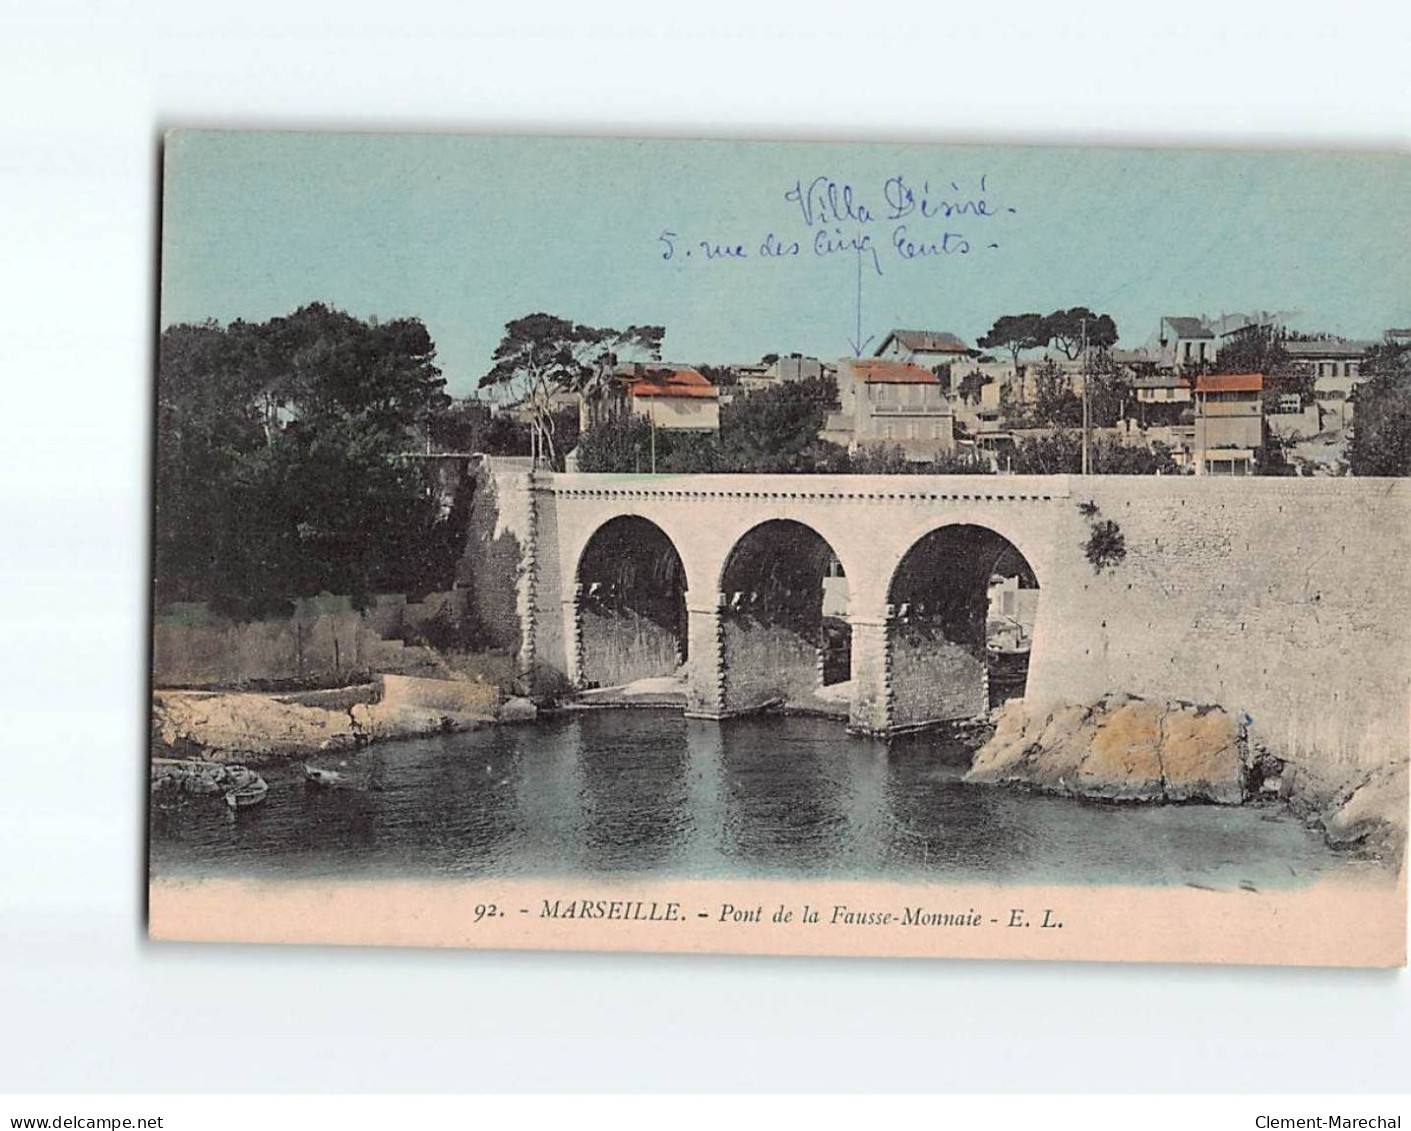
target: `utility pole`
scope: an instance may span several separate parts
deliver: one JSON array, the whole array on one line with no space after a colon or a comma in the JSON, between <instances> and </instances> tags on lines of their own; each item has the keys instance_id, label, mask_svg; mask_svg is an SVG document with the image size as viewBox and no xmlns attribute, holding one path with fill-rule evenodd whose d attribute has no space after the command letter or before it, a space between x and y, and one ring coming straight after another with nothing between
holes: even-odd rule
<instances>
[{"instance_id":1,"label":"utility pole","mask_svg":"<svg viewBox=\"0 0 1411 1131\"><path fill-rule=\"evenodd\" d=\"M650 418L650 435L651 439L650 448L650 468L652 475L656 474L656 428L655 413L656 397L651 397L650 402L649 416Z\"/></svg>"},{"instance_id":2,"label":"utility pole","mask_svg":"<svg viewBox=\"0 0 1411 1131\"><path fill-rule=\"evenodd\" d=\"M1083 388L1082 406L1083 410L1082 433L1082 475L1090 475L1090 423L1089 392L1090 376L1089 372L1086 315L1081 318L1082 340L1082 366Z\"/></svg>"}]
</instances>

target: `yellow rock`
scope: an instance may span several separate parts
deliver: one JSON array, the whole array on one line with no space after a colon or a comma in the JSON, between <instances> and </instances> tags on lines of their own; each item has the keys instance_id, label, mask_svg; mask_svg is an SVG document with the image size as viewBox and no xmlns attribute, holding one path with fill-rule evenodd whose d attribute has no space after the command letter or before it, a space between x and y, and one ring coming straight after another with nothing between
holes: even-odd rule
<instances>
[{"instance_id":1,"label":"yellow rock","mask_svg":"<svg viewBox=\"0 0 1411 1131\"><path fill-rule=\"evenodd\" d=\"M1048 792L1117 800L1203 800L1237 804L1243 799L1244 775L1240 737L1236 721L1220 708L1199 709L1186 705L1116 696L1090 705L1063 704L1031 715L1020 702L1008 704L997 720L995 734L975 755L967 781L1025 784Z\"/></svg>"},{"instance_id":2,"label":"yellow rock","mask_svg":"<svg viewBox=\"0 0 1411 1131\"><path fill-rule=\"evenodd\" d=\"M1095 710L1092 720L1095 724L1088 733L1085 754L1076 772L1076 791L1085 795L1136 800L1153 800L1163 797L1162 721L1167 709L1164 704L1133 700L1110 711Z\"/></svg>"},{"instance_id":3,"label":"yellow rock","mask_svg":"<svg viewBox=\"0 0 1411 1131\"><path fill-rule=\"evenodd\" d=\"M1166 714L1162 755L1167 797L1172 800L1202 798L1223 803L1238 803L1242 800L1243 763L1236 720L1224 711L1213 710L1202 713L1188 707Z\"/></svg>"}]
</instances>

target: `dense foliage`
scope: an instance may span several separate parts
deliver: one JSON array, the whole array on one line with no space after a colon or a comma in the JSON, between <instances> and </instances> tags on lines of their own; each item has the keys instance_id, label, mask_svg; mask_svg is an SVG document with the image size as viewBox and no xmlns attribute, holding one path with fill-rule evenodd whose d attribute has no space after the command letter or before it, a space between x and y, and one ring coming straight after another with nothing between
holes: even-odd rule
<instances>
[{"instance_id":1,"label":"dense foliage","mask_svg":"<svg viewBox=\"0 0 1411 1131\"><path fill-rule=\"evenodd\" d=\"M959 454L939 453L929 460L921 461L908 459L900 446L862 448L848 457L846 471L857 474L911 474L942 475L960 474L969 475L994 473L994 469L987 460Z\"/></svg>"},{"instance_id":2,"label":"dense foliage","mask_svg":"<svg viewBox=\"0 0 1411 1131\"><path fill-rule=\"evenodd\" d=\"M157 381L155 585L157 600L208 600L233 615L256 615L286 607L290 598L326 591L355 595L433 586L448 572L439 525L448 521L433 496L424 462L402 457L423 442L427 418L448 405L432 342L420 320L363 321L318 303L267 322L171 326L160 340Z\"/></svg>"},{"instance_id":3,"label":"dense foliage","mask_svg":"<svg viewBox=\"0 0 1411 1131\"><path fill-rule=\"evenodd\" d=\"M626 414L605 421L583 433L575 450L578 470L588 472L643 472L651 470L653 436L650 422L644 417L633 414ZM664 458L673 439L663 432L660 436L662 443L658 453Z\"/></svg>"},{"instance_id":4,"label":"dense foliage","mask_svg":"<svg viewBox=\"0 0 1411 1131\"><path fill-rule=\"evenodd\" d=\"M1021 474L1079 474L1082 470L1082 438L1080 432L1061 430L1046 436L1023 439L1018 445L1012 459L1012 471ZM1180 470L1168 450L1162 444L1150 449L1144 446L1124 444L1107 437L1094 438L1090 454L1092 474L1120 475L1175 474Z\"/></svg>"},{"instance_id":5,"label":"dense foliage","mask_svg":"<svg viewBox=\"0 0 1411 1131\"><path fill-rule=\"evenodd\" d=\"M1404 344L1386 344L1373 349L1363 361L1361 372L1371 378L1357 390L1354 421L1348 453L1349 469L1356 476L1411 476L1411 347Z\"/></svg>"},{"instance_id":6,"label":"dense foliage","mask_svg":"<svg viewBox=\"0 0 1411 1131\"><path fill-rule=\"evenodd\" d=\"M960 380L955 386L955 395L959 397L962 402L968 405L978 404L981 400L984 386L989 382L986 376L980 369L971 369L962 376Z\"/></svg>"},{"instance_id":7,"label":"dense foliage","mask_svg":"<svg viewBox=\"0 0 1411 1131\"><path fill-rule=\"evenodd\" d=\"M1302 406L1313 404L1315 397L1315 375L1312 367L1295 362L1286 349L1283 336L1273 326L1254 324L1234 334L1221 349L1213 369L1214 373L1260 373L1265 377L1264 393L1267 401L1286 395L1298 395Z\"/></svg>"},{"instance_id":8,"label":"dense foliage","mask_svg":"<svg viewBox=\"0 0 1411 1131\"><path fill-rule=\"evenodd\" d=\"M1043 359L1028 374L1034 390L1032 400L1020 402L1012 385L1001 389L1001 407L1011 427L1022 428L1058 427L1063 428L1081 427L1083 420L1083 399L1074 389L1074 376L1053 359ZM1106 355L1100 355L1091 360L1086 378L1088 385L1090 425L1101 428L1112 427L1134 406L1131 387L1120 371Z\"/></svg>"}]
</instances>

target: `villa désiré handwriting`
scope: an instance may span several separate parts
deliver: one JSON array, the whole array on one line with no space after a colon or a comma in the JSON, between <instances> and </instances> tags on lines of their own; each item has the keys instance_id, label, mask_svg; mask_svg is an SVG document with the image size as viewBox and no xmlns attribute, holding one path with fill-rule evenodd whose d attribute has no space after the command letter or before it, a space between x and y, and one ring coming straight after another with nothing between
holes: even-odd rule
<instances>
[{"instance_id":1,"label":"villa d\u00e9sir\u00e9 handwriting","mask_svg":"<svg viewBox=\"0 0 1411 1131\"><path fill-rule=\"evenodd\" d=\"M1017 214L1017 208L998 201L990 192L987 175L981 175L971 189L952 179L935 188L928 177L915 182L900 174L887 178L872 196L847 181L821 175L806 181L801 177L783 192L783 200L792 205L804 231L781 227L747 239L663 229L656 239L662 261L714 263L736 263L748 260L776 262L853 256L882 275L884 260L934 262L999 248L998 228L1005 218Z\"/></svg>"},{"instance_id":2,"label":"villa d\u00e9sir\u00e9 handwriting","mask_svg":"<svg viewBox=\"0 0 1411 1131\"><path fill-rule=\"evenodd\" d=\"M1015 209L992 200L988 194L988 175L981 175L974 192L963 190L957 181L946 182L939 191L934 191L928 178L918 184L908 182L904 176L896 175L885 180L881 192L885 207L878 209L869 206L851 184L821 175L805 184L801 179L784 193L784 199L797 205L804 223L810 227L851 222L864 225L880 222L893 222L914 216L946 219L968 217L985 218L1017 213Z\"/></svg>"}]
</instances>

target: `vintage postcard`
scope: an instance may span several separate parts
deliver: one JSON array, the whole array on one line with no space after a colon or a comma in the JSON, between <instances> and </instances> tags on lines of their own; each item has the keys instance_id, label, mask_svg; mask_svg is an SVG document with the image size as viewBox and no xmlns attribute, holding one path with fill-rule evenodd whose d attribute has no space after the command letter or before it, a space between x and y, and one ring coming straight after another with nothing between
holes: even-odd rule
<instances>
[{"instance_id":1,"label":"vintage postcard","mask_svg":"<svg viewBox=\"0 0 1411 1131\"><path fill-rule=\"evenodd\" d=\"M1390 966L1404 964L1411 656L1411 161L1404 155L175 131L165 139L156 412L149 933L161 940Z\"/></svg>"}]
</instances>

